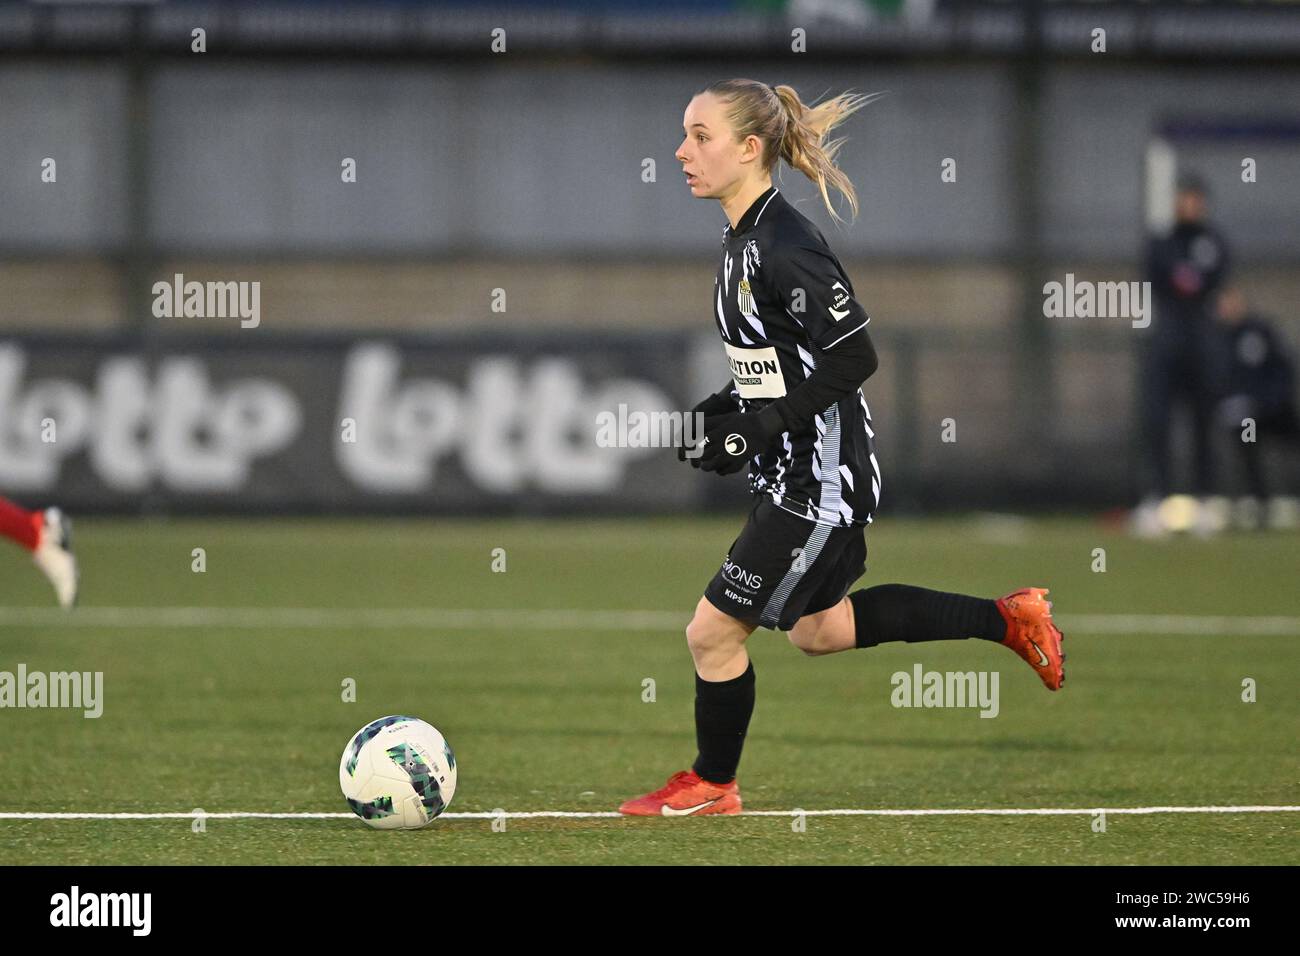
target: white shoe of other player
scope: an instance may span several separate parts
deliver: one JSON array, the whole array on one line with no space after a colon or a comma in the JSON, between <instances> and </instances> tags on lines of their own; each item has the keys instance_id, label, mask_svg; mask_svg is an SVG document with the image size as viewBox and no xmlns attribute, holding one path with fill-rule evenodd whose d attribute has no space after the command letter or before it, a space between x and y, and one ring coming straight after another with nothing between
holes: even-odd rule
<instances>
[{"instance_id":1,"label":"white shoe of other player","mask_svg":"<svg viewBox=\"0 0 1300 956\"><path fill-rule=\"evenodd\" d=\"M1289 496L1278 496L1269 499L1267 507L1267 525L1269 529L1279 531L1293 531L1300 527L1300 500Z\"/></svg>"},{"instance_id":2,"label":"white shoe of other player","mask_svg":"<svg viewBox=\"0 0 1300 956\"><path fill-rule=\"evenodd\" d=\"M1160 498L1146 498L1131 513L1129 526L1131 534L1137 537L1147 539L1159 539L1167 536L1169 532L1162 520L1160 508Z\"/></svg>"},{"instance_id":3,"label":"white shoe of other player","mask_svg":"<svg viewBox=\"0 0 1300 956\"><path fill-rule=\"evenodd\" d=\"M54 586L60 605L64 607L71 607L76 601L78 589L78 567L71 548L71 522L57 507L49 507L43 513L43 525L38 543L33 555L34 561Z\"/></svg>"},{"instance_id":4,"label":"white shoe of other player","mask_svg":"<svg viewBox=\"0 0 1300 956\"><path fill-rule=\"evenodd\" d=\"M1257 531L1263 523L1264 507L1260 499L1252 496L1244 496L1239 498L1233 503L1232 524L1235 529L1245 531Z\"/></svg>"},{"instance_id":5,"label":"white shoe of other player","mask_svg":"<svg viewBox=\"0 0 1300 956\"><path fill-rule=\"evenodd\" d=\"M1198 500L1192 531L1201 537L1209 537L1223 532L1229 529L1231 521L1232 507L1230 499L1222 496L1209 496Z\"/></svg>"}]
</instances>

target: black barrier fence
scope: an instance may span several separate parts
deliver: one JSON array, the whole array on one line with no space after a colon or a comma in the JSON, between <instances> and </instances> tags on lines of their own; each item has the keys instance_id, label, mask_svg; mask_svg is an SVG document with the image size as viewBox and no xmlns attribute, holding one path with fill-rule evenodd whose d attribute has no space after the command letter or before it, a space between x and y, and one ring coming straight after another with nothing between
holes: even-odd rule
<instances>
[{"instance_id":1,"label":"black barrier fence","mask_svg":"<svg viewBox=\"0 0 1300 956\"><path fill-rule=\"evenodd\" d=\"M672 417L726 382L727 368L716 336L675 333L440 334L435 336L280 336L252 330L204 337L0 336L0 492L34 504L56 501L82 513L173 513L652 514L740 508L748 497L744 475L723 479L693 471L676 459ZM934 334L873 330L882 365L862 389L872 413L883 480L882 509L1062 509L1129 504L1136 490L1135 342L1124 333L1059 336L1042 393L1018 390L1018 351L1009 333Z\"/></svg>"}]
</instances>

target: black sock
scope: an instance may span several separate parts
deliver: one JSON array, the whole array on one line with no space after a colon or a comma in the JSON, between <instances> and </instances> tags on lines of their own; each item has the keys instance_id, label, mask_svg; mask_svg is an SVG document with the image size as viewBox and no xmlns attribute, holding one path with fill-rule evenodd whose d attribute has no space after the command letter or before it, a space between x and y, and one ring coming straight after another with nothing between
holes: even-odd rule
<instances>
[{"instance_id":1,"label":"black sock","mask_svg":"<svg viewBox=\"0 0 1300 956\"><path fill-rule=\"evenodd\" d=\"M751 660L745 672L733 679L719 682L706 681L697 674L695 708L698 754L692 768L702 779L719 784L730 783L735 777L755 699L755 671Z\"/></svg>"},{"instance_id":2,"label":"black sock","mask_svg":"<svg viewBox=\"0 0 1300 956\"><path fill-rule=\"evenodd\" d=\"M862 648L892 641L916 642L976 638L1000 642L1006 638L1006 623L993 600L899 584L886 584L856 591L849 595L855 614L856 646Z\"/></svg>"}]
</instances>

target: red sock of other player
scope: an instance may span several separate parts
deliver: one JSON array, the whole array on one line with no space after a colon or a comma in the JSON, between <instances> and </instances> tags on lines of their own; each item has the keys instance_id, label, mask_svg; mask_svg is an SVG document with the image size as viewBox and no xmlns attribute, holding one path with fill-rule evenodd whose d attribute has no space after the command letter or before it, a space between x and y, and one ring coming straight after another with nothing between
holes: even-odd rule
<instances>
[{"instance_id":1,"label":"red sock of other player","mask_svg":"<svg viewBox=\"0 0 1300 956\"><path fill-rule=\"evenodd\" d=\"M43 522L42 513L38 511L28 511L0 496L0 535L15 541L30 551L34 551L37 546Z\"/></svg>"}]
</instances>

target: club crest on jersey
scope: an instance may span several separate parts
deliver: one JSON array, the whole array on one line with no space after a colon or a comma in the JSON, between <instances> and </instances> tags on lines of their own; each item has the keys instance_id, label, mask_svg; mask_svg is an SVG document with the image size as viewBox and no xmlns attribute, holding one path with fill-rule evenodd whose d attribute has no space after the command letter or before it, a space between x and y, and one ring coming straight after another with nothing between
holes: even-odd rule
<instances>
[{"instance_id":1,"label":"club crest on jersey","mask_svg":"<svg viewBox=\"0 0 1300 956\"><path fill-rule=\"evenodd\" d=\"M754 301L752 295L751 287L748 279L741 279L738 288L738 304L742 314L751 315L755 313Z\"/></svg>"}]
</instances>

